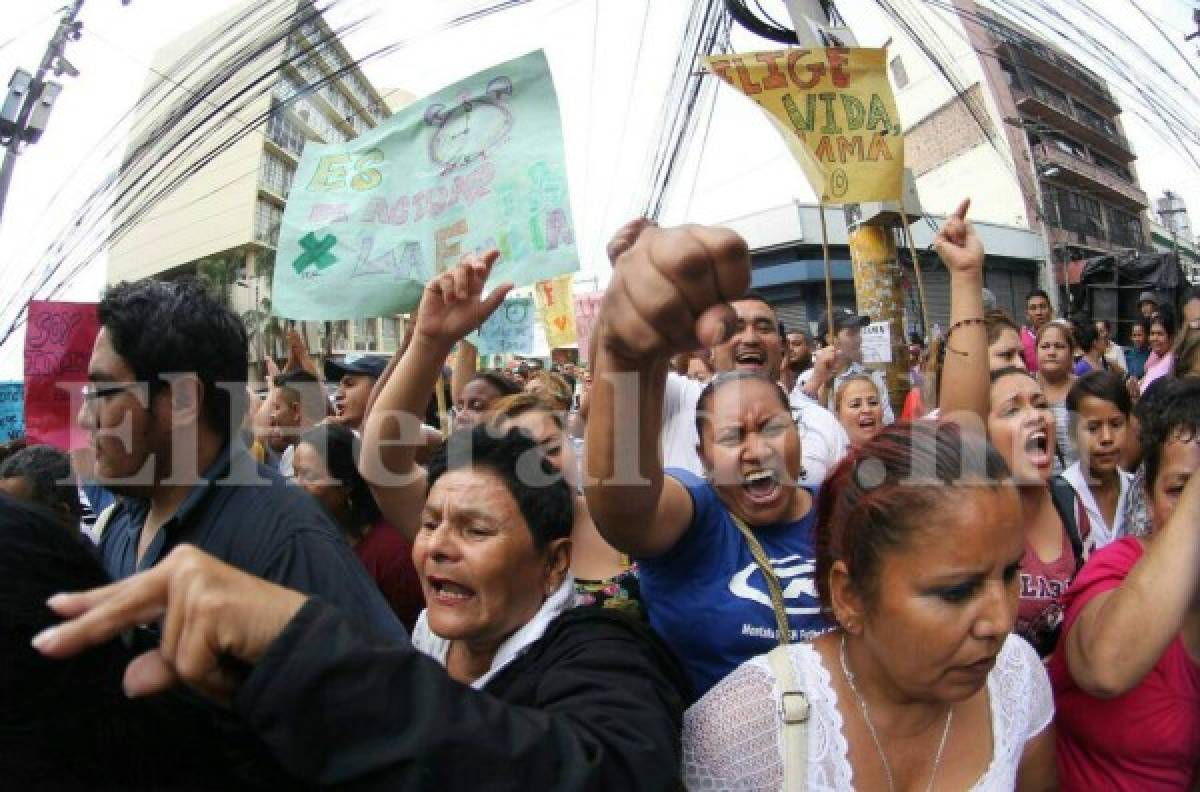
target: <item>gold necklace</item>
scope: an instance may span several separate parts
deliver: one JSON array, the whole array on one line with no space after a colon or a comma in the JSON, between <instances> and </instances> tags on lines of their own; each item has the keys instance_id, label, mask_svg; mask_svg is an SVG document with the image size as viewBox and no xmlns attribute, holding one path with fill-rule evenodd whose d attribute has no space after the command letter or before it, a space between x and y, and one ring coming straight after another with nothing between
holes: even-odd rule
<instances>
[{"instance_id":1,"label":"gold necklace","mask_svg":"<svg viewBox=\"0 0 1200 792\"><path fill-rule=\"evenodd\" d=\"M846 634L843 630L840 645L840 658L842 670L848 684L858 703L884 769L888 785L889 792L895 792L894 780L891 768L874 725L870 717L867 705L856 686L854 674L849 669L846 652ZM925 792L931 792L937 775L953 717L953 706L947 708L947 716L937 751L935 755L932 772Z\"/></svg>"}]
</instances>

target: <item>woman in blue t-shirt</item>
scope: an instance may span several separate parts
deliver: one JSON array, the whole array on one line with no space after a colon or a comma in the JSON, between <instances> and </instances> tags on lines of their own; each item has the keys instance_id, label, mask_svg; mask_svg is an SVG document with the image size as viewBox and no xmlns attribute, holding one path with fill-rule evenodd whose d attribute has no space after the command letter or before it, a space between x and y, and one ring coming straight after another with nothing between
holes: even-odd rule
<instances>
[{"instance_id":1,"label":"woman in blue t-shirt","mask_svg":"<svg viewBox=\"0 0 1200 792\"><path fill-rule=\"evenodd\" d=\"M586 439L586 494L592 517L606 541L639 563L643 606L651 624L679 655L700 695L744 661L773 648L783 635L797 641L827 628L814 587L814 492L795 485L801 473L801 443L786 396L775 383L744 371L722 375L708 385L696 403L698 447L705 477L662 468L660 452L668 364L672 355L705 345L741 369L769 370L769 336L733 312L751 279L746 241L728 229L692 225L664 230L641 218L620 229L607 248L615 269L591 338L592 385ZM987 413L987 355L982 303L983 248L966 219L969 202L963 202L948 220L934 243L951 276L951 323L942 410L949 415L965 410L981 421Z\"/></svg>"},{"instance_id":2,"label":"woman in blue t-shirt","mask_svg":"<svg viewBox=\"0 0 1200 792\"><path fill-rule=\"evenodd\" d=\"M801 466L800 440L786 396L777 384L751 372L735 371L719 374L703 389L696 408L699 454L706 470L703 478L683 469L647 470L643 472L661 483L659 501L644 534L673 540L635 552L639 564L642 601L650 623L682 659L699 696L747 658L769 650L778 644L779 625L786 618L790 641L809 639L829 626L817 600L813 581L815 492L797 486ZM645 427L657 436L659 426Z\"/></svg>"}]
</instances>

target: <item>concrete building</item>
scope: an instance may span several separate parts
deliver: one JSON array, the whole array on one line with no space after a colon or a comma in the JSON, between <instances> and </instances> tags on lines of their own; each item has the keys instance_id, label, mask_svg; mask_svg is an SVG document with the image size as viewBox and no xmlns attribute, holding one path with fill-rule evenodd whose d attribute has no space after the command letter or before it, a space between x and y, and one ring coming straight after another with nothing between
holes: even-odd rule
<instances>
[{"instance_id":1,"label":"concrete building","mask_svg":"<svg viewBox=\"0 0 1200 792\"><path fill-rule=\"evenodd\" d=\"M1064 282L1068 262L1125 249L1150 249L1145 213L1149 200L1137 181L1134 153L1121 127L1119 106L1104 81L1065 52L1017 24L980 7L970 0L953 0L954 11L927 8L922 12L927 27L918 30L947 50L967 98L961 102L928 58L900 34L892 47L891 70L906 131L906 160L915 173L921 199L928 209L944 213L966 188L974 198L973 210L981 219L1033 229L1045 236L1044 269L1038 280L1045 287Z\"/></svg>"},{"instance_id":2,"label":"concrete building","mask_svg":"<svg viewBox=\"0 0 1200 792\"><path fill-rule=\"evenodd\" d=\"M1196 241L1187 208L1181 195L1168 189L1155 202L1155 212L1158 217L1158 221L1168 234L1190 243Z\"/></svg>"},{"instance_id":3,"label":"concrete building","mask_svg":"<svg viewBox=\"0 0 1200 792\"><path fill-rule=\"evenodd\" d=\"M190 146L164 173L183 181L108 251L108 283L147 277L168 278L197 274L211 278L246 322L251 339L252 370L264 356L283 356L283 327L268 314L275 249L284 207L305 142L344 142L379 124L391 114L393 107L353 63L354 59L307 0L280 11L274 4L262 10L251 0L187 32L157 51L145 93L163 90L164 75L184 74L177 101L153 103L150 111L136 120L120 185L130 184L149 167L162 168L161 163L131 164L131 154L144 145L165 117L215 74L216 64L235 54L228 51L196 52L221 31L253 24L265 30L285 23L285 15L297 9L308 16L308 22L259 52L213 92L210 105L241 93L250 99L210 124L206 140L221 140L261 118L253 131L212 157L211 144ZM402 333L398 319L385 318L352 322L300 323L312 352L393 351Z\"/></svg>"}]
</instances>

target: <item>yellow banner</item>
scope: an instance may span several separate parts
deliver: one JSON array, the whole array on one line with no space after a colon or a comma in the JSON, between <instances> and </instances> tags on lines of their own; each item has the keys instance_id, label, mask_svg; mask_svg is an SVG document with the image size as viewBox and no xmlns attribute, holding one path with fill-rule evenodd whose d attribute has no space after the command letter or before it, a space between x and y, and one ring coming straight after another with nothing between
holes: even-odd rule
<instances>
[{"instance_id":1,"label":"yellow banner","mask_svg":"<svg viewBox=\"0 0 1200 792\"><path fill-rule=\"evenodd\" d=\"M822 204L900 200L903 175L903 136L886 69L886 50L871 48L796 49L707 57L704 64L712 73L760 105L783 136Z\"/></svg>"},{"instance_id":2,"label":"yellow banner","mask_svg":"<svg viewBox=\"0 0 1200 792\"><path fill-rule=\"evenodd\" d=\"M537 283L534 289L538 313L545 330L548 346L552 349L574 344L577 337L571 290L572 274L567 274Z\"/></svg>"}]
</instances>

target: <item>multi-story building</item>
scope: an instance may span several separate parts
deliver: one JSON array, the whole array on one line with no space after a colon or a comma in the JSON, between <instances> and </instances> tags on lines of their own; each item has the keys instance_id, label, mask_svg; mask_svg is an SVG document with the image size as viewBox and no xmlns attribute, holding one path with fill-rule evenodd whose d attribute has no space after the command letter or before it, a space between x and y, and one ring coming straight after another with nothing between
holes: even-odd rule
<instances>
[{"instance_id":1,"label":"multi-story building","mask_svg":"<svg viewBox=\"0 0 1200 792\"><path fill-rule=\"evenodd\" d=\"M108 283L145 277L168 278L197 274L211 278L246 321L251 337L250 361L284 354L282 325L269 316L271 277L283 211L301 153L306 142L344 142L376 126L390 115L393 107L354 64L354 60L308 0L298 0L293 8L309 21L243 65L219 89L222 97L242 92L253 98L210 128L209 140L225 138L248 125L245 119L266 119L256 129L213 157L205 145L190 146L168 170L185 178L178 185L108 251ZM182 59L197 59L196 43L212 39L236 20L242 23L258 4L251 0L191 30L160 49L154 59L146 93L156 90L165 74L183 74L181 96L210 79L225 53L212 53L214 66L193 63L186 69L177 68ZM299 324L313 352L393 351L402 332L396 317L344 322ZM147 114L136 120L128 151L135 152L176 105L155 102ZM128 158L120 177L123 184L133 181L146 168L162 164L130 165ZM263 27L282 23L285 11L277 9L275 19L254 18ZM264 74L271 75L267 83L255 82Z\"/></svg>"},{"instance_id":2,"label":"multi-story building","mask_svg":"<svg viewBox=\"0 0 1200 792\"><path fill-rule=\"evenodd\" d=\"M1145 212L1150 202L1137 181L1134 152L1123 131L1120 120L1121 108L1104 81L1074 58L1036 34L967 0L956 0L945 9L924 8L918 32L934 42L964 91L961 98L920 49L898 33L890 51L898 104L906 129L906 160L914 172L923 204L943 213L966 191L974 197L973 211L990 221L1027 227L1043 234L1045 265L1038 281L1049 290L1065 285L1069 262L1128 249L1149 250L1150 243Z\"/></svg>"},{"instance_id":3,"label":"multi-story building","mask_svg":"<svg viewBox=\"0 0 1200 792\"><path fill-rule=\"evenodd\" d=\"M1194 241L1193 231L1187 209L1182 196L1172 190L1166 190L1155 202L1155 211L1158 216L1158 221L1169 234L1190 243Z\"/></svg>"},{"instance_id":4,"label":"multi-story building","mask_svg":"<svg viewBox=\"0 0 1200 792\"><path fill-rule=\"evenodd\" d=\"M1080 273L1082 259L1131 248L1149 251L1151 242L1145 212L1149 202L1136 177L1133 151L1121 128L1120 107L1101 78L1043 38L967 0L943 3L911 5L906 17L923 48L883 13L865 11L854 20L860 43L888 41L889 70L905 136L905 156L923 212L930 220L945 217L965 196L972 199L970 215L984 239L987 252L986 282L1000 306L1021 321L1027 292L1040 287L1056 296L1060 312L1066 312L1067 281ZM819 217L816 206L788 204L722 220L743 232L751 243L755 267L753 281L791 322L813 324L825 305ZM841 211L829 211L828 220L834 303L851 307L856 302ZM930 323L945 327L948 317L948 274L931 253L923 253L922 266ZM907 268L908 328L921 328L915 280L904 244L898 251ZM933 229L924 219L912 226L918 249L926 251Z\"/></svg>"}]
</instances>

